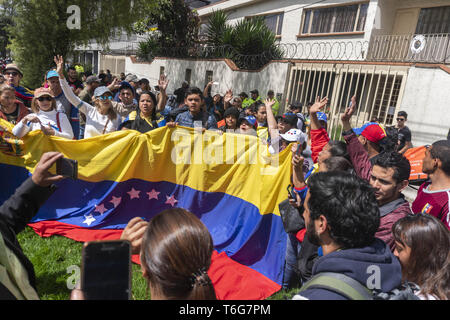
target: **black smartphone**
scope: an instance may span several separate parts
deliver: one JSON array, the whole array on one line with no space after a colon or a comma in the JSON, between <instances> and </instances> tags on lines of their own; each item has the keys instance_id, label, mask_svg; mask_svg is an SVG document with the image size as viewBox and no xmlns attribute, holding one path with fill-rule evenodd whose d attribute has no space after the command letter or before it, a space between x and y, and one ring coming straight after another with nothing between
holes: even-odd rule
<instances>
[{"instance_id":1,"label":"black smartphone","mask_svg":"<svg viewBox=\"0 0 450 320\"><path fill-rule=\"evenodd\" d=\"M290 183L287 188L287 189L289 196L290 197L295 200L297 199L296 196L295 191L294 193L293 187Z\"/></svg>"},{"instance_id":2,"label":"black smartphone","mask_svg":"<svg viewBox=\"0 0 450 320\"><path fill-rule=\"evenodd\" d=\"M123 240L115 240L113 241L98 241L86 242L83 247L82 258L81 285L84 295L87 300L130 300L131 296L131 246L129 241Z\"/></svg>"},{"instance_id":3,"label":"black smartphone","mask_svg":"<svg viewBox=\"0 0 450 320\"><path fill-rule=\"evenodd\" d=\"M56 161L56 174L76 180L78 176L78 164L77 160L70 159L66 158L61 158Z\"/></svg>"}]
</instances>

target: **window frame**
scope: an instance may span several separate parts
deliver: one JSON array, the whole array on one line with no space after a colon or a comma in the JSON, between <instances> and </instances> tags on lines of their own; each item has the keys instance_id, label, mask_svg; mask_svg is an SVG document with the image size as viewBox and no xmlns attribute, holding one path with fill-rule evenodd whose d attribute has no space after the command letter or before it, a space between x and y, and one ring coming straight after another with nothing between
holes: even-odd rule
<instances>
[{"instance_id":1,"label":"window frame","mask_svg":"<svg viewBox=\"0 0 450 320\"><path fill-rule=\"evenodd\" d=\"M245 16L244 19L250 19L256 17L260 17L273 16L271 15L277 16L277 21L275 29L277 30L274 33L277 39L279 39L282 37L282 33L284 18L284 11L277 11L275 12L271 12L259 14L257 14L249 16ZM280 30L280 32L278 35L278 30ZM281 26L280 23L280 19L281 21Z\"/></svg>"},{"instance_id":2,"label":"window frame","mask_svg":"<svg viewBox=\"0 0 450 320\"><path fill-rule=\"evenodd\" d=\"M366 4L367 6L371 5L369 1L361 1L359 2L354 2L338 4L319 6L302 10L302 14L299 32L296 38L313 37L334 36L357 35L362 35L366 33L364 31L367 20L367 12L362 31L356 31L359 23L361 8L361 6ZM314 16L314 11L323 9L332 8L352 6L357 5L358 7L352 31L344 32L338 32L316 33L311 33ZM303 32L307 18L307 13L310 13L308 24L307 32L305 33Z\"/></svg>"}]
</instances>

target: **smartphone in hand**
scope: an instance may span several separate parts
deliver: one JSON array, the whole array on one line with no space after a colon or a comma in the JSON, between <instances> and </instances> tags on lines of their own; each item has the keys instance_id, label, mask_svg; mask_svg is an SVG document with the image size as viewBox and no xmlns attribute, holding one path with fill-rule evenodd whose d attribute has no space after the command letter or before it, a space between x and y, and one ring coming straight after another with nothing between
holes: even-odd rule
<instances>
[{"instance_id":1,"label":"smartphone in hand","mask_svg":"<svg viewBox=\"0 0 450 320\"><path fill-rule=\"evenodd\" d=\"M294 199L294 200L298 199L296 197L295 191L294 193L293 187L290 183L287 188L288 193L290 198Z\"/></svg>"},{"instance_id":2,"label":"smartphone in hand","mask_svg":"<svg viewBox=\"0 0 450 320\"><path fill-rule=\"evenodd\" d=\"M70 159L66 158L61 158L56 161L56 174L76 180L78 176L78 164L77 160Z\"/></svg>"},{"instance_id":3,"label":"smartphone in hand","mask_svg":"<svg viewBox=\"0 0 450 320\"><path fill-rule=\"evenodd\" d=\"M112 241L98 241L86 242L83 248L82 257L81 288L87 300L129 300L131 297L131 245L129 241L125 240L116 240Z\"/></svg>"}]
</instances>

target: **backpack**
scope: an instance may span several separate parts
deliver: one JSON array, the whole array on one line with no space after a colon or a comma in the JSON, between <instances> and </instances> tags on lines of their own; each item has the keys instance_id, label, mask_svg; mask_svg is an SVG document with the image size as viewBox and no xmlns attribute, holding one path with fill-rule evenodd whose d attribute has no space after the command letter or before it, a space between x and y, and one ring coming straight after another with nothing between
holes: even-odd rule
<instances>
[{"instance_id":1,"label":"backpack","mask_svg":"<svg viewBox=\"0 0 450 320\"><path fill-rule=\"evenodd\" d=\"M400 287L388 292L383 292L377 289L371 290L354 279L343 274L330 272L324 272L318 274L313 277L300 289L299 294L307 289L318 288L323 289L337 293L345 297L350 300L421 300L414 293L415 290L420 289L416 284L409 282L403 283Z\"/></svg>"}]
</instances>

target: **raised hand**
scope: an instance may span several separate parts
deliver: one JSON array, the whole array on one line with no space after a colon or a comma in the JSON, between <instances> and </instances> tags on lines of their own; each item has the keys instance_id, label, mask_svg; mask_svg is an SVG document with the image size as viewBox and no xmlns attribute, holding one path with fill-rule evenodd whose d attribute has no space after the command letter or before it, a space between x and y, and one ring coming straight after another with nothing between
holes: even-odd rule
<instances>
[{"instance_id":1,"label":"raised hand","mask_svg":"<svg viewBox=\"0 0 450 320\"><path fill-rule=\"evenodd\" d=\"M224 103L228 103L232 100L233 96L232 88L231 90L230 88L226 93L223 99L224 99Z\"/></svg>"},{"instance_id":2,"label":"raised hand","mask_svg":"<svg viewBox=\"0 0 450 320\"><path fill-rule=\"evenodd\" d=\"M356 96L351 97L351 101L350 105L345 111L342 115L341 118L342 122L349 122L351 118L352 114L353 115L356 108Z\"/></svg>"},{"instance_id":3,"label":"raised hand","mask_svg":"<svg viewBox=\"0 0 450 320\"><path fill-rule=\"evenodd\" d=\"M160 91L161 91L165 92L169 82L169 79L165 76L167 75L161 74L160 77L159 81L158 79L158 84Z\"/></svg>"},{"instance_id":4,"label":"raised hand","mask_svg":"<svg viewBox=\"0 0 450 320\"><path fill-rule=\"evenodd\" d=\"M315 102L311 107L310 110L310 114L315 113L316 113L323 110L323 109L328 103L328 99L329 98L325 97L321 99L319 98L321 97L317 96Z\"/></svg>"},{"instance_id":5,"label":"raised hand","mask_svg":"<svg viewBox=\"0 0 450 320\"><path fill-rule=\"evenodd\" d=\"M64 78L64 72L63 74L64 68L64 61L62 56L58 55L54 57L54 61L56 65L57 69L56 70L60 77L60 78Z\"/></svg>"},{"instance_id":6,"label":"raised hand","mask_svg":"<svg viewBox=\"0 0 450 320\"><path fill-rule=\"evenodd\" d=\"M276 101L273 99L266 98L264 101L264 103L267 109L268 108L272 108L272 107L275 103Z\"/></svg>"},{"instance_id":7,"label":"raised hand","mask_svg":"<svg viewBox=\"0 0 450 320\"><path fill-rule=\"evenodd\" d=\"M143 236L145 232L148 225L148 222L139 217L134 217L136 218L131 219L124 230L120 238L122 240L126 240L130 241L132 250L132 254L139 254L141 246Z\"/></svg>"}]
</instances>

